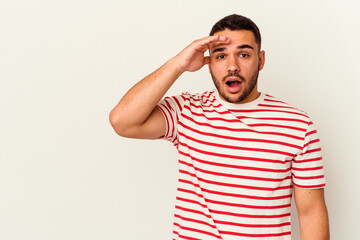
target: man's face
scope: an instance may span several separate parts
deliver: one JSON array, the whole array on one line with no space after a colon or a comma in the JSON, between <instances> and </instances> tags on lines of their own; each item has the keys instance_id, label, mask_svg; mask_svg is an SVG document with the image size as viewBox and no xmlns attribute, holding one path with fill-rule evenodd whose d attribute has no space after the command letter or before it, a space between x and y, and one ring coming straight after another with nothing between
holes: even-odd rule
<instances>
[{"instance_id":1,"label":"man's face","mask_svg":"<svg viewBox=\"0 0 360 240\"><path fill-rule=\"evenodd\" d=\"M226 29L216 33L213 35L226 36L230 39L230 44L222 44L213 46L209 49L211 61L209 65L209 69L215 85L222 99L228 102L235 103L245 103L255 100L259 95L257 88L257 80L259 72L264 66L265 55L264 51L259 52L259 47L256 42L253 33L247 30L237 30L233 31Z\"/></svg>"}]
</instances>

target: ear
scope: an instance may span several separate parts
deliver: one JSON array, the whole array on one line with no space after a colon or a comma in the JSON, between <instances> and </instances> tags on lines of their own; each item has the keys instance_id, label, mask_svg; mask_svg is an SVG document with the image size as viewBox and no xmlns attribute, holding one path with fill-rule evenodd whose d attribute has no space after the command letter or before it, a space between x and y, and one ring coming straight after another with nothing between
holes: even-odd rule
<instances>
[{"instance_id":1,"label":"ear","mask_svg":"<svg viewBox=\"0 0 360 240\"><path fill-rule=\"evenodd\" d=\"M265 62L265 52L266 51L262 50L259 55L259 70L262 70L264 66Z\"/></svg>"}]
</instances>

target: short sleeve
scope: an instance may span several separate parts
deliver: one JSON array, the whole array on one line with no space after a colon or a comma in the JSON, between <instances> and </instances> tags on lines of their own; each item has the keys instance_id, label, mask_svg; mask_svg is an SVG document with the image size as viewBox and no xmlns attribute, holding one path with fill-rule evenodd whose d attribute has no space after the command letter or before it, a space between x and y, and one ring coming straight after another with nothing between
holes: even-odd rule
<instances>
[{"instance_id":1,"label":"short sleeve","mask_svg":"<svg viewBox=\"0 0 360 240\"><path fill-rule=\"evenodd\" d=\"M316 189L325 187L325 180L324 173L323 162L319 137L314 125L310 120L304 139L304 143L301 152L293 159L292 166L292 177L293 185L300 188Z\"/></svg>"},{"instance_id":2,"label":"short sleeve","mask_svg":"<svg viewBox=\"0 0 360 240\"><path fill-rule=\"evenodd\" d=\"M157 106L161 111L164 117L166 124L166 131L165 135L161 138L167 140L171 142L177 147L178 143L178 137L177 124L183 108L186 99L184 95L177 95L179 96L175 96L167 97L161 100L157 105Z\"/></svg>"}]
</instances>

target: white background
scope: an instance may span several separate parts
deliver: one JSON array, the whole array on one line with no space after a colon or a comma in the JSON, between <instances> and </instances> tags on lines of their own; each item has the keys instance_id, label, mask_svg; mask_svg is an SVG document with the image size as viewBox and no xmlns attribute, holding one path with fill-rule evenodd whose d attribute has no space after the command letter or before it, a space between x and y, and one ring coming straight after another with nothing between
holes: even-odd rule
<instances>
[{"instance_id":1,"label":"white background","mask_svg":"<svg viewBox=\"0 0 360 240\"><path fill-rule=\"evenodd\" d=\"M360 4L353 1L213 1L166 0L140 1L98 0L0 0L0 240L93 240L103 239L150 240L171 239L173 216L177 179L177 157L175 148L168 142L158 141L124 139L114 133L108 121L109 112L132 85L161 65L195 39L206 36L215 22L226 15L237 13L250 17L258 24L263 36L263 48L266 52L265 69L259 74L260 89L308 112L316 124L322 143L327 183L326 198L329 211L332 239L356 239L358 234L359 198L358 176L360 148L359 80ZM169 94L178 94L184 91L199 92L214 88L205 67L197 73L185 73L170 90ZM293 239L300 240L296 212L293 206Z\"/></svg>"}]
</instances>

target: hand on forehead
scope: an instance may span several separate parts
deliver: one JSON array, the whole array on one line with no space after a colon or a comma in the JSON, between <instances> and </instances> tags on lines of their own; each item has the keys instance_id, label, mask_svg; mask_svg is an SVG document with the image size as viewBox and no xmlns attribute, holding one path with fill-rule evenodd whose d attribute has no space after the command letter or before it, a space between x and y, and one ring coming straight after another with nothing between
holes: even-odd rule
<instances>
[{"instance_id":1,"label":"hand on forehead","mask_svg":"<svg viewBox=\"0 0 360 240\"><path fill-rule=\"evenodd\" d=\"M209 46L210 51L211 51L215 48L225 48L229 47L240 48L245 48L243 47L249 48L255 50L258 48L258 44L256 42L254 35L251 31L247 30L236 30L232 31L227 29L222 31L221 31L214 34L214 36L219 36L220 39L227 38L226 42L219 41L215 41L211 44Z\"/></svg>"},{"instance_id":2,"label":"hand on forehead","mask_svg":"<svg viewBox=\"0 0 360 240\"><path fill-rule=\"evenodd\" d=\"M230 37L229 39L227 36L214 35L214 37L218 37L219 36L218 40L213 40L206 45L208 45L208 49L210 50L214 48L216 48L223 45L227 45L231 43Z\"/></svg>"}]
</instances>

